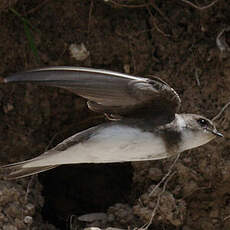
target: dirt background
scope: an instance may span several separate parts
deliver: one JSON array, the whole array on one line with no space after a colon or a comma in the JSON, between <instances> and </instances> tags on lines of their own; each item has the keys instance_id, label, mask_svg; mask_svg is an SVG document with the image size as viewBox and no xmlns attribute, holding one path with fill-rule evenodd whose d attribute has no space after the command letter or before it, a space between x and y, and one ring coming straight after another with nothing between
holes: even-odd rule
<instances>
[{"instance_id":1,"label":"dirt background","mask_svg":"<svg viewBox=\"0 0 230 230\"><path fill-rule=\"evenodd\" d=\"M221 52L216 45L216 37L230 23L230 3L225 0L220 0L205 9L199 9L183 0L144 0L127 1L109 0L105 1L99 0L84 1L78 0L47 0L13 1L2 0L0 6L0 76L4 77L12 73L41 66L68 65L108 69L143 76L154 74L166 81L178 92L182 100L182 112L202 114L212 119L230 99L230 60L228 51ZM183 153L171 171L169 180L152 190L167 173L174 159L142 163L101 165L86 165L61 167L35 177L11 181L0 180L0 229L6 230L39 229L81 229L86 226L98 226L104 228L110 226L127 229L140 228L154 216L149 229L216 230L230 230L230 225L230 108L216 120L218 129L225 134L225 138L218 138L205 146ZM61 89L47 88L27 84L23 85L0 85L0 162L4 164L30 158L37 155L75 133L104 121L103 116L90 112L87 108L84 100ZM69 50L70 44L85 44L89 56L79 61L72 57ZM106 218L84 223L78 220L77 216L94 212L107 212ZM190 2L200 6L209 5L209 0L194 0ZM226 41L229 42L229 33L226 33Z\"/></svg>"}]
</instances>

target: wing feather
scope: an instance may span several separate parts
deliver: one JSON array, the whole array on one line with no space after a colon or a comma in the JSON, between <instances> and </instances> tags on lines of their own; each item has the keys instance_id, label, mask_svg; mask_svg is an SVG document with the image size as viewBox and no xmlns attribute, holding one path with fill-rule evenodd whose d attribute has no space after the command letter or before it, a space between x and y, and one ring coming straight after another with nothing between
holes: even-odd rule
<instances>
[{"instance_id":1,"label":"wing feather","mask_svg":"<svg viewBox=\"0 0 230 230\"><path fill-rule=\"evenodd\" d=\"M20 83L25 82L30 82L43 85L59 87L64 88L88 100L88 105L90 109L99 112L123 115L131 117L143 115L143 110L152 115L164 114L172 119L179 108L180 104L180 99L178 95L167 83L156 77L152 77L152 79L132 76L130 75L104 70L100 70L88 68L70 67L51 67L45 68L37 69L15 74L5 79L5 83L16 82Z\"/></svg>"}]
</instances>

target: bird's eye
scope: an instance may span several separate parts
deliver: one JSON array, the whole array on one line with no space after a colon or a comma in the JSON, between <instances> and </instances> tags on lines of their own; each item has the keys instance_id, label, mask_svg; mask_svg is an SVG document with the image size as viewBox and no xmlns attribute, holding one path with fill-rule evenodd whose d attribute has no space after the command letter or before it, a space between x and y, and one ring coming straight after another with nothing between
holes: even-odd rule
<instances>
[{"instance_id":1,"label":"bird's eye","mask_svg":"<svg viewBox=\"0 0 230 230\"><path fill-rule=\"evenodd\" d=\"M199 125L203 127L208 125L208 121L202 118L201 118L196 121L200 124Z\"/></svg>"}]
</instances>

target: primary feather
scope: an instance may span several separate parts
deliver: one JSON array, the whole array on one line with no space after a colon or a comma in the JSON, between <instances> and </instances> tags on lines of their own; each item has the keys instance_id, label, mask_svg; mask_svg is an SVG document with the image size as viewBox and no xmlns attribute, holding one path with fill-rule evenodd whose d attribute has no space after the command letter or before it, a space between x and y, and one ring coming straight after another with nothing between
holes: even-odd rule
<instances>
[{"instance_id":1,"label":"primary feather","mask_svg":"<svg viewBox=\"0 0 230 230\"><path fill-rule=\"evenodd\" d=\"M91 110L103 113L121 114L130 117L141 116L145 110L152 116L156 116L164 114L169 120L173 120L175 114L178 110L180 106L180 99L178 95L167 83L156 77L149 78L138 77L106 70L100 70L88 68L71 67L67 67L53 67L37 69L14 74L4 80L6 83L15 82L31 82L37 84L64 88L74 93L87 99L89 107Z\"/></svg>"}]
</instances>

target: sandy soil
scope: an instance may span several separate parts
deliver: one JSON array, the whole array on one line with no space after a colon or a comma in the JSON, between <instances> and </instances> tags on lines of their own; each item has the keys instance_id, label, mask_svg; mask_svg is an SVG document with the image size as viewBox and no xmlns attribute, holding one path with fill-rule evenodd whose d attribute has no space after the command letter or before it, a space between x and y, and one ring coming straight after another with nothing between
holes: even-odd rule
<instances>
[{"instance_id":1,"label":"sandy soil","mask_svg":"<svg viewBox=\"0 0 230 230\"><path fill-rule=\"evenodd\" d=\"M68 65L108 69L143 76L154 74L166 81L179 93L182 100L182 112L202 114L212 119L230 99L230 60L228 50L221 52L216 45L216 37L230 23L230 4L226 0L221 0L205 9L201 10L181 0L154 1L150 0L110 1L95 0L87 1L75 0L39 1L40 0L0 1L0 76L4 77L12 73L41 66ZM140 227L147 223L155 210L155 214L149 229L216 230L230 230L230 125L230 108L216 120L218 129L224 133L225 138L217 139L202 147L183 153L172 170L170 180L162 184L150 195L151 191L167 173L174 159L152 162L125 164L64 166L42 174L37 177L23 179L15 181L0 181L0 229L6 230L41 229L81 229L86 226L131 228ZM90 112L87 108L84 100L63 90L27 85L0 85L0 160L2 164L26 159L35 156L77 132L104 121L103 116ZM77 216L94 212L107 212L107 218L89 223L78 221ZM81 44L85 45L87 57L77 60L71 56L69 49L70 44ZM202 0L190 1L201 6L208 5L211 1ZM229 43L229 33L226 33L226 42Z\"/></svg>"}]
</instances>

